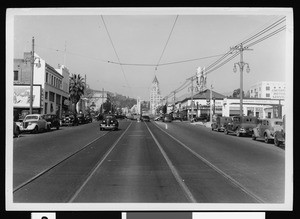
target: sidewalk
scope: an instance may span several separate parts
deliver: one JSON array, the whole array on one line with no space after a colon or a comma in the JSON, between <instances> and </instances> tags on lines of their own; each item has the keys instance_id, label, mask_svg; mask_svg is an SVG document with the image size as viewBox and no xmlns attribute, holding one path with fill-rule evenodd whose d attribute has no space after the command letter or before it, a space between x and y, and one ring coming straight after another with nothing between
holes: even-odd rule
<instances>
[{"instance_id":1,"label":"sidewalk","mask_svg":"<svg viewBox=\"0 0 300 219\"><path fill-rule=\"evenodd\" d=\"M199 125L204 126L208 128L211 128L211 122L194 122L189 124L194 125Z\"/></svg>"}]
</instances>

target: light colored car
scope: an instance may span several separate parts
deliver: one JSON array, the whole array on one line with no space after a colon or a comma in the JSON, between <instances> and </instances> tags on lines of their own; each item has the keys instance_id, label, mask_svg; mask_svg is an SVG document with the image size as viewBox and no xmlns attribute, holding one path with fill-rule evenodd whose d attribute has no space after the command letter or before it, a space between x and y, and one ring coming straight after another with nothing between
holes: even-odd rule
<instances>
[{"instance_id":1,"label":"light colored car","mask_svg":"<svg viewBox=\"0 0 300 219\"><path fill-rule=\"evenodd\" d=\"M258 138L264 139L265 142L268 143L275 140L274 139L275 133L282 130L283 129L282 125L283 123L282 119L271 118L268 118L264 119L260 119L258 125L253 130L252 138L253 140L260 139Z\"/></svg>"},{"instance_id":2,"label":"light colored car","mask_svg":"<svg viewBox=\"0 0 300 219\"><path fill-rule=\"evenodd\" d=\"M43 131L50 131L50 124L45 120L41 114L29 114L28 116L27 114L23 121L20 128L21 132L25 132L36 133Z\"/></svg>"}]
</instances>

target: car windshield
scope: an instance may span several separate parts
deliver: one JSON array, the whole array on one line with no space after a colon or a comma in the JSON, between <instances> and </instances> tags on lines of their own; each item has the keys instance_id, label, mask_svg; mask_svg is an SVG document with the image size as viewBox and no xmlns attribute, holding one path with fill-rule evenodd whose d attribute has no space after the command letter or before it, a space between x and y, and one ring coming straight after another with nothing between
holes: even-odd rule
<instances>
[{"instance_id":1,"label":"car windshield","mask_svg":"<svg viewBox=\"0 0 300 219\"><path fill-rule=\"evenodd\" d=\"M144 119L149 119L149 116L143 116Z\"/></svg>"},{"instance_id":2,"label":"car windshield","mask_svg":"<svg viewBox=\"0 0 300 219\"><path fill-rule=\"evenodd\" d=\"M30 120L38 120L38 116L26 116L25 121Z\"/></svg>"}]
</instances>

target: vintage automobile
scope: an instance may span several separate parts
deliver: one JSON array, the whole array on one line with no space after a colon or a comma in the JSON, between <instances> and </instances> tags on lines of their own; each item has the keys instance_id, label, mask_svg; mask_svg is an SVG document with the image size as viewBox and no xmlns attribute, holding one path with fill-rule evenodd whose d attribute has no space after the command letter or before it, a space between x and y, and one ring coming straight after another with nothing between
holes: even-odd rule
<instances>
[{"instance_id":1,"label":"vintage automobile","mask_svg":"<svg viewBox=\"0 0 300 219\"><path fill-rule=\"evenodd\" d=\"M45 120L41 114L27 114L22 123L20 128L21 132L24 132L37 133L41 131L50 131L50 127L49 123Z\"/></svg>"},{"instance_id":2,"label":"vintage automobile","mask_svg":"<svg viewBox=\"0 0 300 219\"><path fill-rule=\"evenodd\" d=\"M90 114L86 114L85 117L86 123L91 123L93 120L91 115Z\"/></svg>"},{"instance_id":3,"label":"vintage automobile","mask_svg":"<svg viewBox=\"0 0 300 219\"><path fill-rule=\"evenodd\" d=\"M252 138L253 140L260 139L265 139L263 140L267 143L271 143L269 142L274 141L274 138L275 132L280 131L283 129L282 126L282 119L271 118L268 118L264 119L260 119L258 125L253 130Z\"/></svg>"},{"instance_id":4,"label":"vintage automobile","mask_svg":"<svg viewBox=\"0 0 300 219\"><path fill-rule=\"evenodd\" d=\"M275 146L280 146L285 144L285 116L283 116L282 125L282 129L277 131L275 131L274 136L274 142Z\"/></svg>"},{"instance_id":5,"label":"vintage automobile","mask_svg":"<svg viewBox=\"0 0 300 219\"><path fill-rule=\"evenodd\" d=\"M172 115L168 114L165 114L163 117L163 122L172 122L173 118L172 119Z\"/></svg>"},{"instance_id":6,"label":"vintage automobile","mask_svg":"<svg viewBox=\"0 0 300 219\"><path fill-rule=\"evenodd\" d=\"M77 125L78 127L78 120L76 115L74 114L66 114L62 116L62 126L72 126Z\"/></svg>"},{"instance_id":7,"label":"vintage automobile","mask_svg":"<svg viewBox=\"0 0 300 219\"><path fill-rule=\"evenodd\" d=\"M105 130L118 130L119 123L117 119L116 120L116 116L111 114L106 114L108 115L105 115L103 119L100 123L99 126L100 124L100 131Z\"/></svg>"},{"instance_id":8,"label":"vintage automobile","mask_svg":"<svg viewBox=\"0 0 300 219\"><path fill-rule=\"evenodd\" d=\"M253 128L255 128L257 126L258 120L256 117L250 116L233 116L231 122L227 123L226 128L225 126L224 132L225 134L234 133L239 137L243 135L250 136L252 136Z\"/></svg>"},{"instance_id":9,"label":"vintage automobile","mask_svg":"<svg viewBox=\"0 0 300 219\"><path fill-rule=\"evenodd\" d=\"M85 114L80 113L78 114L77 115L78 124L83 124L87 123L86 119L84 115Z\"/></svg>"},{"instance_id":10,"label":"vintage automobile","mask_svg":"<svg viewBox=\"0 0 300 219\"><path fill-rule=\"evenodd\" d=\"M50 127L51 128L56 128L58 130L60 128L61 124L61 122L58 116L54 114L44 114L43 117L48 123L48 124Z\"/></svg>"},{"instance_id":11,"label":"vintage automobile","mask_svg":"<svg viewBox=\"0 0 300 219\"><path fill-rule=\"evenodd\" d=\"M143 115L141 118L141 120L146 122L150 122L150 117L146 115Z\"/></svg>"},{"instance_id":12,"label":"vintage automobile","mask_svg":"<svg viewBox=\"0 0 300 219\"><path fill-rule=\"evenodd\" d=\"M223 132L228 123L232 121L232 118L231 117L219 116L215 118L212 123L211 126L212 131L216 130L217 132L221 131Z\"/></svg>"}]
</instances>

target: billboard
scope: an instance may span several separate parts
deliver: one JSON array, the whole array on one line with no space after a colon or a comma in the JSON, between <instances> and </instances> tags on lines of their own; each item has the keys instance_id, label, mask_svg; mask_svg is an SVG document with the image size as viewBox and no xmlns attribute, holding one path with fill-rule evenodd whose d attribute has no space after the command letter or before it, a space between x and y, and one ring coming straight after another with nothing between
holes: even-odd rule
<instances>
[{"instance_id":1,"label":"billboard","mask_svg":"<svg viewBox=\"0 0 300 219\"><path fill-rule=\"evenodd\" d=\"M30 106L30 85L14 85L14 86L13 107L20 108L29 108ZM41 106L41 85L33 85L33 105L32 103L33 108L40 108Z\"/></svg>"}]
</instances>

